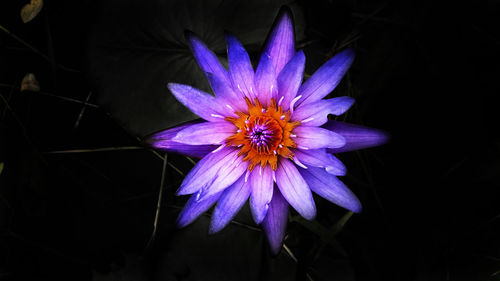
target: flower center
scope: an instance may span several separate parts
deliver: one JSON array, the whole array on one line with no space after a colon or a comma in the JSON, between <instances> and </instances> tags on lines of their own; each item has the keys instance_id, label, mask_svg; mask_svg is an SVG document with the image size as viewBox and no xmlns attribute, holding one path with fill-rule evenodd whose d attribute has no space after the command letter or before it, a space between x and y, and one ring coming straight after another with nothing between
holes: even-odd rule
<instances>
[{"instance_id":1,"label":"flower center","mask_svg":"<svg viewBox=\"0 0 500 281\"><path fill-rule=\"evenodd\" d=\"M264 150L267 152L274 151L279 144L282 138L282 129L277 121L272 118L264 116L253 116L248 119L249 120L248 129L247 131L251 146L252 146L259 151Z\"/></svg>"},{"instance_id":2,"label":"flower center","mask_svg":"<svg viewBox=\"0 0 500 281\"><path fill-rule=\"evenodd\" d=\"M264 168L267 163L276 171L278 156L286 157L292 159L294 153L288 148L295 148L296 144L290 139L296 136L291 133L292 129L300 125L300 121L294 122L289 122L290 118L290 111L283 112L282 106L277 105L275 100L271 98L271 104L266 108L261 105L257 98L253 104L249 99L245 98L248 108L248 113L236 112L239 117L226 117L226 120L233 123L238 128L237 133L227 138L225 143L229 146L241 147L238 155L245 155L243 161L250 161L248 170L253 170L254 167L259 164Z\"/></svg>"}]
</instances>

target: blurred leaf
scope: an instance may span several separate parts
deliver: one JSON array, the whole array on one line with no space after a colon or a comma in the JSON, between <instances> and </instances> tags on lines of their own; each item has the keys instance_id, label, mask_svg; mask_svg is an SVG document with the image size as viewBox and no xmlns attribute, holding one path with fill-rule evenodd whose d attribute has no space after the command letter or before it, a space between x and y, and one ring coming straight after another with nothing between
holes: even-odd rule
<instances>
[{"instance_id":1,"label":"blurred leaf","mask_svg":"<svg viewBox=\"0 0 500 281\"><path fill-rule=\"evenodd\" d=\"M334 237L342 230L347 222L353 214L352 212L347 212L343 217L328 229L317 221L315 220L310 221L305 219L300 216L293 216L291 220L300 224L308 229L312 232L319 236L325 242L329 244L333 244Z\"/></svg>"},{"instance_id":2,"label":"blurred leaf","mask_svg":"<svg viewBox=\"0 0 500 281\"><path fill-rule=\"evenodd\" d=\"M4 167L4 162L0 162L0 176L2 174Z\"/></svg>"},{"instance_id":3,"label":"blurred leaf","mask_svg":"<svg viewBox=\"0 0 500 281\"><path fill-rule=\"evenodd\" d=\"M500 279L500 270L498 271L493 273L489 276L488 281L499 281Z\"/></svg>"},{"instance_id":4,"label":"blurred leaf","mask_svg":"<svg viewBox=\"0 0 500 281\"><path fill-rule=\"evenodd\" d=\"M20 14L22 21L25 23L29 22L37 16L41 10L43 6L43 0L31 0L31 2L22 7Z\"/></svg>"},{"instance_id":5,"label":"blurred leaf","mask_svg":"<svg viewBox=\"0 0 500 281\"><path fill-rule=\"evenodd\" d=\"M349 211L331 227L329 231L329 235L333 236L337 234L343 229L345 225L352 216L353 214L353 212Z\"/></svg>"},{"instance_id":6,"label":"blurred leaf","mask_svg":"<svg viewBox=\"0 0 500 281\"><path fill-rule=\"evenodd\" d=\"M21 83L20 91L31 91L36 92L40 91L40 87L38 82L34 74L30 73L29 73L25 75Z\"/></svg>"},{"instance_id":7,"label":"blurred leaf","mask_svg":"<svg viewBox=\"0 0 500 281\"><path fill-rule=\"evenodd\" d=\"M326 227L325 227L315 220L307 220L302 217L298 215L296 216L292 216L292 221L295 221L309 230L320 237L323 237L328 231Z\"/></svg>"},{"instance_id":8,"label":"blurred leaf","mask_svg":"<svg viewBox=\"0 0 500 281\"><path fill-rule=\"evenodd\" d=\"M336 235L342 230L349 219L353 213L348 211L344 216L337 221L332 227L328 228L324 226L315 220L311 221L305 219L300 216L296 216L292 217L292 221L296 222L303 226L315 234L319 236L323 243L330 246L341 254L346 255L345 251L336 238Z\"/></svg>"},{"instance_id":9,"label":"blurred leaf","mask_svg":"<svg viewBox=\"0 0 500 281\"><path fill-rule=\"evenodd\" d=\"M225 57L226 48L224 36L224 29L234 33L242 42L251 54L252 59L257 58L262 45L281 6L289 2L282 0L233 1L218 0L214 1L177 0L171 1L156 0L148 1L128 1L107 0L99 2L97 9L98 16L89 36L89 69L90 81L98 96L98 103L111 113L111 115L133 134L141 136L196 118L193 114L173 97L166 87L167 83L172 82L188 84L210 93L209 86L203 73L199 68L184 39L184 30L190 30L197 34L217 55ZM295 20L296 33L299 40L303 37L303 22L300 9L292 5Z\"/></svg>"}]
</instances>

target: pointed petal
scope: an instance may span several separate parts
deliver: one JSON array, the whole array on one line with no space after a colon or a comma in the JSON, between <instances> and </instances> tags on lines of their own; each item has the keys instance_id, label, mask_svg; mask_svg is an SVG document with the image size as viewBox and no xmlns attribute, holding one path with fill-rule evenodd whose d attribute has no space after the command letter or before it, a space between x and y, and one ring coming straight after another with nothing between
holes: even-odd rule
<instances>
[{"instance_id":1,"label":"pointed petal","mask_svg":"<svg viewBox=\"0 0 500 281\"><path fill-rule=\"evenodd\" d=\"M275 21L264 46L263 53L267 53L270 56L277 73L280 73L283 68L293 56L295 52L295 41L293 21L291 11L285 5L280 11Z\"/></svg>"},{"instance_id":2,"label":"pointed petal","mask_svg":"<svg viewBox=\"0 0 500 281\"><path fill-rule=\"evenodd\" d=\"M327 173L328 172L332 174L341 176L346 174L346 168L344 164L338 159L330 153L329 153L324 149L302 150L298 149L294 151L294 159L298 159L302 163L308 166L318 167L327 169Z\"/></svg>"},{"instance_id":3,"label":"pointed petal","mask_svg":"<svg viewBox=\"0 0 500 281\"><path fill-rule=\"evenodd\" d=\"M198 124L192 125L184 129L177 133L173 140L174 141L186 144L195 145L222 144L226 138L236 133L237 127L233 124L226 121L220 122L206 122Z\"/></svg>"},{"instance_id":4,"label":"pointed petal","mask_svg":"<svg viewBox=\"0 0 500 281\"><path fill-rule=\"evenodd\" d=\"M247 112L248 108L244 100L244 95L241 93L236 93L232 88L231 84L221 79L217 76L210 73L206 73L208 79L211 85L213 91L216 96L216 102L224 106L225 111L232 114L236 110L243 112Z\"/></svg>"},{"instance_id":5,"label":"pointed petal","mask_svg":"<svg viewBox=\"0 0 500 281\"><path fill-rule=\"evenodd\" d=\"M333 132L329 130L317 127L299 126L293 130L294 134L297 136L294 140L298 146L299 149L303 149L305 150L309 149L328 148L336 148L341 147L345 145L345 141L344 137L339 134Z\"/></svg>"},{"instance_id":6,"label":"pointed petal","mask_svg":"<svg viewBox=\"0 0 500 281\"><path fill-rule=\"evenodd\" d=\"M210 234L216 233L224 228L238 212L247 200L250 194L251 189L249 183L244 181L244 176L241 176L239 180L238 180L229 187L223 191L221 196L218 201L217 205L212 215L212 219L209 231Z\"/></svg>"},{"instance_id":7,"label":"pointed petal","mask_svg":"<svg viewBox=\"0 0 500 281\"><path fill-rule=\"evenodd\" d=\"M347 49L336 55L319 68L301 87L298 92L298 95L302 95L302 99L298 101L298 105L303 105L320 100L330 93L338 85L352 63L354 59L354 51L351 49Z\"/></svg>"},{"instance_id":8,"label":"pointed petal","mask_svg":"<svg viewBox=\"0 0 500 281\"><path fill-rule=\"evenodd\" d=\"M333 148L329 151L336 153L344 152L372 147L382 145L389 141L390 137L388 133L382 130L367 127L343 122L337 121L328 121L323 127L327 129L335 132L341 135L345 138L346 142L344 146L337 148Z\"/></svg>"},{"instance_id":9,"label":"pointed petal","mask_svg":"<svg viewBox=\"0 0 500 281\"><path fill-rule=\"evenodd\" d=\"M332 175L320 168L312 167L306 170L304 169L299 169L300 173L315 193L335 204L347 209L358 214L362 209L361 204L359 200L345 184Z\"/></svg>"},{"instance_id":10,"label":"pointed petal","mask_svg":"<svg viewBox=\"0 0 500 281\"><path fill-rule=\"evenodd\" d=\"M254 73L249 56L241 43L233 36L229 34L226 34L226 39L228 46L228 52L229 70L231 78L233 82L233 88L240 91L251 100L253 101L256 96L254 82Z\"/></svg>"},{"instance_id":11,"label":"pointed petal","mask_svg":"<svg viewBox=\"0 0 500 281\"><path fill-rule=\"evenodd\" d=\"M180 131L194 124L199 124L201 121L191 121L173 128L172 128L155 133L145 138L144 142L154 148L170 152L182 154L194 157L200 158L206 155L218 147L214 145L188 145L176 142L172 140L175 135Z\"/></svg>"},{"instance_id":12,"label":"pointed petal","mask_svg":"<svg viewBox=\"0 0 500 281\"><path fill-rule=\"evenodd\" d=\"M203 213L211 207L218 199L221 195L221 193L218 193L205 200L201 202L197 201L197 195L192 195L177 218L176 224L180 229L190 224Z\"/></svg>"},{"instance_id":13,"label":"pointed petal","mask_svg":"<svg viewBox=\"0 0 500 281\"><path fill-rule=\"evenodd\" d=\"M210 196L221 191L225 189L239 179L243 173L247 170L249 163L248 161L243 161L243 156L237 157L237 151L236 151L228 156L231 156L231 161L226 162L220 169L217 173L215 180L209 185L204 188L200 197L200 200L204 200L205 196Z\"/></svg>"},{"instance_id":14,"label":"pointed petal","mask_svg":"<svg viewBox=\"0 0 500 281\"><path fill-rule=\"evenodd\" d=\"M188 174L187 174L177 192L175 193L178 195L183 195L190 194L201 191L207 185L214 181L220 168L227 163L232 160L232 155L237 152L232 148L227 147L223 147L222 149L210 153L199 161Z\"/></svg>"},{"instance_id":15,"label":"pointed petal","mask_svg":"<svg viewBox=\"0 0 500 281\"><path fill-rule=\"evenodd\" d=\"M169 90L173 93L177 100L190 109L194 113L204 119L211 122L223 121L224 116L220 114L224 114L224 110L221 105L216 102L214 97L211 95L187 85L173 83L169 83L168 86Z\"/></svg>"},{"instance_id":16,"label":"pointed petal","mask_svg":"<svg viewBox=\"0 0 500 281\"><path fill-rule=\"evenodd\" d=\"M277 96L278 86L277 82L276 73L274 66L268 54L264 53L261 56L261 58L255 74L255 84L257 91L258 98L261 104L266 107L270 105L270 101L272 97Z\"/></svg>"},{"instance_id":17,"label":"pointed petal","mask_svg":"<svg viewBox=\"0 0 500 281\"><path fill-rule=\"evenodd\" d=\"M251 188L251 197L250 204L252 213L254 220L259 225L265 217L269 208L269 204L271 201L273 193L273 186L274 184L272 174L273 172L270 165L266 165L265 168L260 167L256 167L250 176L249 180Z\"/></svg>"},{"instance_id":18,"label":"pointed petal","mask_svg":"<svg viewBox=\"0 0 500 281\"><path fill-rule=\"evenodd\" d=\"M230 83L229 77L227 71L220 63L217 57L195 34L189 31L186 31L185 36L189 44L191 50L198 63L202 70L206 73L211 73L227 83Z\"/></svg>"},{"instance_id":19,"label":"pointed petal","mask_svg":"<svg viewBox=\"0 0 500 281\"><path fill-rule=\"evenodd\" d=\"M286 65L280 73L277 79L279 92L276 100L281 100L281 97L284 97L281 104L284 110L288 110L291 102L295 97L300 86L302 82L303 74L305 63L305 56L302 50L298 51Z\"/></svg>"},{"instance_id":20,"label":"pointed petal","mask_svg":"<svg viewBox=\"0 0 500 281\"><path fill-rule=\"evenodd\" d=\"M272 198L267 214L262 223L262 227L266 235L268 241L270 245L271 251L274 255L277 255L281 249L288 221L289 204L288 204L281 194L278 188L275 187L274 189Z\"/></svg>"},{"instance_id":21,"label":"pointed petal","mask_svg":"<svg viewBox=\"0 0 500 281\"><path fill-rule=\"evenodd\" d=\"M350 108L354 102L353 98L345 96L341 97L338 97L326 100L321 100L303 105L299 106L294 112L292 116L292 121L302 121L302 124L306 126L320 126L324 124L328 121L328 114L332 114L337 116L342 114Z\"/></svg>"},{"instance_id":22,"label":"pointed petal","mask_svg":"<svg viewBox=\"0 0 500 281\"><path fill-rule=\"evenodd\" d=\"M315 204L310 190L306 182L302 177L293 163L289 160L285 158L282 158L279 163L276 172L276 183L283 196L287 201L300 215L309 220L315 219L316 211Z\"/></svg>"}]
</instances>

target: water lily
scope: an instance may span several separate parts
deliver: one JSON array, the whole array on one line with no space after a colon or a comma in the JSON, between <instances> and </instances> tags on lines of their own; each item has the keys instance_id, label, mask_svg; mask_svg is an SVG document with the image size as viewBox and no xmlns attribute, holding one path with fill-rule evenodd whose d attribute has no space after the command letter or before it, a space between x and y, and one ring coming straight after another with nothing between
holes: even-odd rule
<instances>
[{"instance_id":1,"label":"water lily","mask_svg":"<svg viewBox=\"0 0 500 281\"><path fill-rule=\"evenodd\" d=\"M178 227L186 226L215 204L209 232L214 233L224 228L248 200L255 223L260 224L267 237L273 253L278 253L282 245L288 219L289 205L305 219L313 220L317 212L312 192L352 212L361 212L360 200L336 177L345 175L346 167L332 154L383 144L388 138L383 131L336 121L328 120L328 114L340 115L349 109L354 102L353 98L347 96L324 99L339 83L353 61L354 53L352 49L342 51L329 60L302 84L306 56L303 51L295 49L293 21L289 9L282 8L264 46L262 54L255 71L242 44L231 34L226 35L229 70L222 66L217 57L197 36L189 32L185 35L195 57L208 79L216 97L187 85L169 83L168 88L176 99L204 120L186 123L150 136L147 141L156 148L202 158L187 175L178 190L176 195L192 195L177 219Z\"/></svg>"}]
</instances>

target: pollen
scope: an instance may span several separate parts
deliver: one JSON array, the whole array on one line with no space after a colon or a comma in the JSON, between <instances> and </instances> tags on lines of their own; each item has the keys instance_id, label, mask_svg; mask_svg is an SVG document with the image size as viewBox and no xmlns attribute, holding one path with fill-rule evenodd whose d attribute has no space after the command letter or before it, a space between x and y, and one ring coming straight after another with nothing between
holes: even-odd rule
<instances>
[{"instance_id":1,"label":"pollen","mask_svg":"<svg viewBox=\"0 0 500 281\"><path fill-rule=\"evenodd\" d=\"M290 138L295 136L290 132L295 128L300 125L300 121L290 122L290 111L283 112L283 108L277 104L275 98L271 99L270 105L266 108L262 106L257 98L252 103L250 99L245 98L248 108L248 113L236 112L238 117L226 117L225 119L235 125L238 129L235 134L225 139L226 145L238 147L240 150L238 156L244 155L243 161L250 161L248 169L251 170L257 165L265 167L268 163L273 170L277 170L277 162L279 156L292 159L294 155L290 148L297 148L296 143Z\"/></svg>"}]
</instances>

